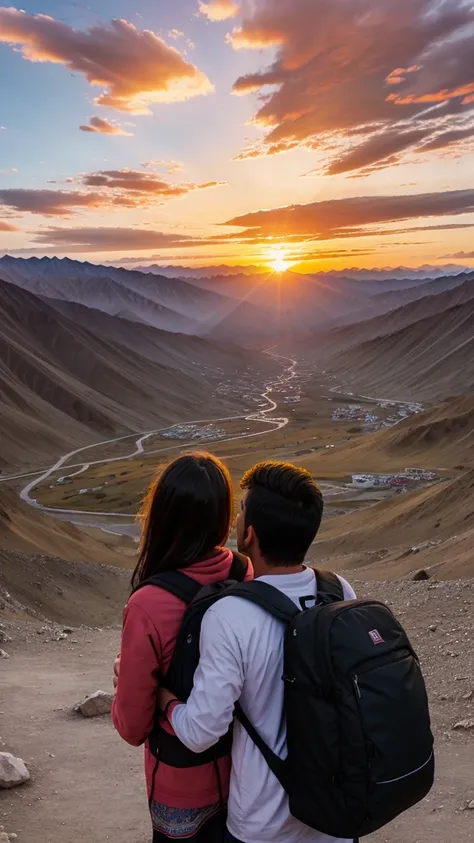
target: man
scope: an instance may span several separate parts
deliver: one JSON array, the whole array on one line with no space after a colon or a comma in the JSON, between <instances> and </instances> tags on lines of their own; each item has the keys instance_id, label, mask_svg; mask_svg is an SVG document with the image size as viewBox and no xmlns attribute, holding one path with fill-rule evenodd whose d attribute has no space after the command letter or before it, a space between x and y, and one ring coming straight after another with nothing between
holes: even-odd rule
<instances>
[{"instance_id":1,"label":"man","mask_svg":"<svg viewBox=\"0 0 474 843\"><path fill-rule=\"evenodd\" d=\"M233 719L235 704L238 700L251 722L272 750L282 757L286 756L286 728L283 715L283 653L284 625L260 607L239 597L229 596L219 601L207 611L202 622L200 645L200 663L194 677L194 688L186 704L178 703L168 692L162 692L159 701L181 742L196 753L212 747L227 731ZM253 564L256 577L280 590L300 607L316 596L316 580L313 572L304 566L304 559L319 529L323 511L322 493L307 471L289 464L266 462L257 465L246 473L240 485L245 493L236 525L238 549L249 556ZM232 755L232 768L228 815L228 843L342 843L319 833L302 824L290 815L287 796L258 749L239 722L235 722ZM342 579L345 599L355 599L354 590Z\"/></svg>"}]
</instances>

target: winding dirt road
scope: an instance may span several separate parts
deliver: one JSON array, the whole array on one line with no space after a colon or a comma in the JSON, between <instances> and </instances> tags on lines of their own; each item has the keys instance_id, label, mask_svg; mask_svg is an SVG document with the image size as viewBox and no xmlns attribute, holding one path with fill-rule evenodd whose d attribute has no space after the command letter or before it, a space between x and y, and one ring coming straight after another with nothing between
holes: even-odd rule
<instances>
[{"instance_id":1,"label":"winding dirt road","mask_svg":"<svg viewBox=\"0 0 474 843\"><path fill-rule=\"evenodd\" d=\"M286 364L282 372L277 378L266 385L260 397L269 405L252 413L214 419L199 419L187 422L185 424L198 424L222 422L242 419L248 421L259 422L266 426L265 430L228 437L217 436L206 441L223 443L265 435L270 431L281 429L289 423L289 417L270 417L269 414L274 412L278 405L269 395L275 387L288 383L297 376L297 360L275 353L271 348L264 352ZM20 497L25 503L51 515L68 520L72 517L91 517L105 519L132 519L136 516L122 513L77 510L44 506L31 494L36 488L78 455L92 449L109 445L135 438L136 434L129 434L78 448L64 455L41 474L19 475L1 478L3 482L29 476L34 478L20 491ZM154 455L176 450L177 445L146 451L143 444L151 437L167 431L171 431L183 423L179 422L171 426L142 433L135 441L135 449L128 454L110 458L75 463L67 466L68 473L63 477L74 477L86 472L90 466L117 462L132 459L144 453ZM182 445L182 450L196 447L194 442ZM99 526L103 528L103 524L90 524L86 526ZM78 469L71 473L69 469Z\"/></svg>"}]
</instances>

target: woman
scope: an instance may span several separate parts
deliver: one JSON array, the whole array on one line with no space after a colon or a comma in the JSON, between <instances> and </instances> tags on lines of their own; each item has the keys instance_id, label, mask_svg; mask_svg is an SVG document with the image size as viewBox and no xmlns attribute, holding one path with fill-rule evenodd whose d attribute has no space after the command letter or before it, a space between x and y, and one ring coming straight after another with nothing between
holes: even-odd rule
<instances>
[{"instance_id":1,"label":"woman","mask_svg":"<svg viewBox=\"0 0 474 843\"><path fill-rule=\"evenodd\" d=\"M220 843L225 834L225 810L230 772L230 756L195 767L173 767L160 761L151 753L149 740L155 721L159 677L166 676L186 606L178 597L154 585L140 585L154 575L178 569L204 586L228 579L233 560L232 552L225 547L231 528L233 512L232 484L228 470L217 458L205 453L191 453L179 457L170 464L150 487L142 513L144 519L140 555L132 580L133 592L125 609L120 657L116 661L115 696L112 713L114 725L123 739L133 746L145 745L145 772L153 829L153 842L185 839L205 843ZM252 565L248 562L246 580L253 577Z\"/></svg>"}]
</instances>

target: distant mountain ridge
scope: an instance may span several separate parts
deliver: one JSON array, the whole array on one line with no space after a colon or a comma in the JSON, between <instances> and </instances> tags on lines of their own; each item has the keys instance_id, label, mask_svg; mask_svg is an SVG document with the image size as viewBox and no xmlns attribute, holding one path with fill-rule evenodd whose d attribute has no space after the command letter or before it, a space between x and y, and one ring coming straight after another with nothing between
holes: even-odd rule
<instances>
[{"instance_id":1,"label":"distant mountain ridge","mask_svg":"<svg viewBox=\"0 0 474 843\"><path fill-rule=\"evenodd\" d=\"M209 341L200 337L158 329L149 323L83 305L74 300L85 284L65 283L62 291L51 285L53 276L14 272L18 267L9 267L8 280L2 280L2 274L7 274L5 265L0 271L0 395L0 469L43 463L49 455L58 456L76 447L134 432L139 433L188 419L239 412L243 406L232 398L214 398L214 390L224 376L238 377L255 365L254 356L236 346ZM274 373L280 367L263 354L258 367L263 373ZM123 286L107 278L107 291L120 294ZM54 295L71 293L73 301L38 294L38 290ZM104 298L99 296L99 304L104 305Z\"/></svg>"},{"instance_id":2,"label":"distant mountain ridge","mask_svg":"<svg viewBox=\"0 0 474 843\"><path fill-rule=\"evenodd\" d=\"M420 280L454 274L470 268L463 265L448 264L440 266L426 265L416 268L403 267L366 269L354 268L316 273L310 273L320 278L331 277L335 278L342 277L350 278L354 280ZM233 266L221 265L215 266L193 267L163 265L154 263L146 265L137 264L134 268L138 271L162 275L169 278L206 278L219 276L226 277L237 275L254 275L269 274L269 267L247 266ZM114 265L125 265L118 260Z\"/></svg>"},{"instance_id":3,"label":"distant mountain ridge","mask_svg":"<svg viewBox=\"0 0 474 843\"><path fill-rule=\"evenodd\" d=\"M279 366L267 356L254 353L276 344L291 355L314 361L315 369L325 367L333 371L340 381L377 395L436 400L474 388L474 271L426 277L431 268L422 267L417 277L352 278L343 273L305 275L297 273L170 278L152 273L57 258L16 259L8 256L0 259L0 426L1 430L0 467L31 462L31 442L35 441L35 462L50 454L60 455L73 447L130 432L159 427L178 420L209 416L218 410L235 411L236 401L213 397L213 389L223 377L231 381L246 371L275 372Z\"/></svg>"}]
</instances>

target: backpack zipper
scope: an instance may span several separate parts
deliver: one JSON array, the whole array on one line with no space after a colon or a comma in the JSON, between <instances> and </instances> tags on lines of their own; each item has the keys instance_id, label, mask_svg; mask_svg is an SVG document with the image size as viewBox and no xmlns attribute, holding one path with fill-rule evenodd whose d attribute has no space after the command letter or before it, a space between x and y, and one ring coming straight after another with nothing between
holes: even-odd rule
<instances>
[{"instance_id":1,"label":"backpack zipper","mask_svg":"<svg viewBox=\"0 0 474 843\"><path fill-rule=\"evenodd\" d=\"M354 675L352 678L354 688L356 695L359 700L362 699L362 696L358 680L358 675Z\"/></svg>"}]
</instances>

